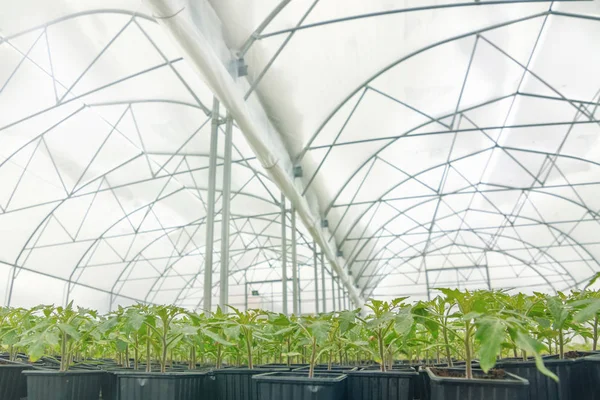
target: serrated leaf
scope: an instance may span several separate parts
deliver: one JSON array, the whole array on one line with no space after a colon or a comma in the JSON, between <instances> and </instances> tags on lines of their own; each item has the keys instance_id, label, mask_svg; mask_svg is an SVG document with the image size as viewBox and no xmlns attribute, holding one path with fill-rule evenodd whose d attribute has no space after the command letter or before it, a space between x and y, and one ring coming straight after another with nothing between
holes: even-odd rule
<instances>
[{"instance_id":1,"label":"serrated leaf","mask_svg":"<svg viewBox=\"0 0 600 400\"><path fill-rule=\"evenodd\" d=\"M223 338L219 335L207 329L205 329L201 331L203 334L216 342L227 346L231 346L235 344L233 343L232 343Z\"/></svg>"},{"instance_id":2,"label":"serrated leaf","mask_svg":"<svg viewBox=\"0 0 600 400\"><path fill-rule=\"evenodd\" d=\"M239 338L241 332L241 328L240 325L233 325L225 327L223 331L226 337L235 339Z\"/></svg>"},{"instance_id":3,"label":"serrated leaf","mask_svg":"<svg viewBox=\"0 0 600 400\"><path fill-rule=\"evenodd\" d=\"M518 331L515 335L515 344L520 348L530 354L534 355L536 366L539 372L549 377L558 383L558 377L544 366L543 360L540 354L545 348L541 343L522 332Z\"/></svg>"},{"instance_id":4,"label":"serrated leaf","mask_svg":"<svg viewBox=\"0 0 600 400\"><path fill-rule=\"evenodd\" d=\"M576 314L574 318L575 322L584 322L592 319L600 313L600 299L594 299L590 304Z\"/></svg>"},{"instance_id":5,"label":"serrated leaf","mask_svg":"<svg viewBox=\"0 0 600 400\"><path fill-rule=\"evenodd\" d=\"M501 346L505 337L506 329L501 320L493 318L484 318L477 322L477 329L475 335L475 339L480 343L479 355L480 365L484 372L488 372L496 363L497 356L501 350Z\"/></svg>"},{"instance_id":6,"label":"serrated leaf","mask_svg":"<svg viewBox=\"0 0 600 400\"><path fill-rule=\"evenodd\" d=\"M410 307L406 307L401 310L396 316L394 320L394 328L397 333L401 336L405 336L412 330L414 321L411 311Z\"/></svg>"},{"instance_id":7,"label":"serrated leaf","mask_svg":"<svg viewBox=\"0 0 600 400\"><path fill-rule=\"evenodd\" d=\"M64 323L60 323L56 325L62 330L62 331L66 333L74 339L77 340L81 337L81 335L76 329L76 328L68 324Z\"/></svg>"},{"instance_id":8,"label":"serrated leaf","mask_svg":"<svg viewBox=\"0 0 600 400\"><path fill-rule=\"evenodd\" d=\"M125 352L127 349L127 343L124 341L120 339L115 340L115 344L117 351L121 352Z\"/></svg>"}]
</instances>

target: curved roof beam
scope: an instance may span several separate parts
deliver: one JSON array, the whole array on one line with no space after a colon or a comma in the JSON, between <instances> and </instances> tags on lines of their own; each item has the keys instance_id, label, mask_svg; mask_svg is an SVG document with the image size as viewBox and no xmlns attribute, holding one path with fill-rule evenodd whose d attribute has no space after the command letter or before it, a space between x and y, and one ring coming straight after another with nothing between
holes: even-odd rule
<instances>
[{"instance_id":1,"label":"curved roof beam","mask_svg":"<svg viewBox=\"0 0 600 400\"><path fill-rule=\"evenodd\" d=\"M352 231L372 208L376 204L386 201L383 198L397 188L413 179L420 182L416 177L443 166L447 164L451 164L484 152L492 150L495 146L474 153L456 158L451 160L447 163L445 162L426 169L400 182L393 186L381 195L377 199L372 201L366 209L356 217L354 221L348 228L345 235L340 242L340 246L344 244ZM555 193L550 193L543 191L544 187L537 188L533 187L521 188L515 187L511 190L525 190L529 192L534 192L555 197L574 204L583 208L592 215L599 216L599 213L591 209L584 204L572 199L560 195ZM600 163L578 157L571 156L554 153L508 147L503 148L516 151L527 152L544 155L569 159L591 164L600 167ZM460 194L460 190L454 192L435 195L432 194L429 201L442 197L449 196L453 194ZM485 191L475 191L485 198ZM483 184L487 185L500 186L490 183L480 182L477 184ZM414 208L413 206L406 210ZM347 181L346 185L351 181ZM492 204L494 203L488 200Z\"/></svg>"},{"instance_id":2,"label":"curved roof beam","mask_svg":"<svg viewBox=\"0 0 600 400\"><path fill-rule=\"evenodd\" d=\"M494 250L489 250L482 248L478 246L468 245L461 245L461 246L478 250L483 251L490 251L495 252L516 260L520 263L528 267L538 274L548 285L550 287L554 290L556 289L553 283L535 267L531 264L521 258L506 252L500 249ZM373 274L365 286L365 288L368 287L369 281L373 279ZM405 261L395 268L399 268L407 262ZM380 276L378 284L385 276ZM377 285L374 285L371 293L373 292ZM455 244L450 244L446 246L453 246ZM419 255L414 258L420 257L423 255Z\"/></svg>"},{"instance_id":3,"label":"curved roof beam","mask_svg":"<svg viewBox=\"0 0 600 400\"><path fill-rule=\"evenodd\" d=\"M354 15L346 17L327 20L317 22L286 29L270 32L258 36L260 40L288 33L292 33L303 30L328 25L376 17L398 14L442 9L477 6L479 7L483 6L507 4L530 3L550 3L554 1L552 0L489 0L482 2L469 2L445 4L440 4L425 6L390 10ZM569 0L553 0L556 2L565 1Z\"/></svg>"},{"instance_id":4,"label":"curved roof beam","mask_svg":"<svg viewBox=\"0 0 600 400\"><path fill-rule=\"evenodd\" d=\"M541 225L551 228L559 233L559 236L563 236L574 242L600 266L598 260L582 245L577 243L569 234L554 226L544 221L531 218L507 214L490 212L476 209L471 210L481 212L485 212L496 215L501 215L506 218L509 217L516 217L534 221ZM545 249L523 240L515 229L519 237L515 238L513 237L499 234L498 237L508 238L514 240L519 241L531 247L560 264L555 258L546 251L552 246L547 246ZM384 230L386 225L402 214L398 214L380 227L373 236L368 239L355 254L354 261L372 239L378 239L377 233ZM462 231L474 233L484 244L487 241L481 236L477 229L472 228L467 225L467 229L457 229L458 232ZM361 278L363 273L367 270L371 261L368 261L355 276L357 280ZM372 259L376 259L378 255L382 253L386 248L390 244L396 239L394 238L381 248L373 255ZM403 233L396 235L399 237L411 231L421 227L426 229L424 224L419 223L415 221L418 225ZM394 254L397 254L415 246L427 242L423 241L409 246ZM442 232L440 238L445 236L449 238L446 233ZM375 265L375 272L382 267ZM571 276L570 272L565 269L565 272ZM439 219L440 221L450 216Z\"/></svg>"},{"instance_id":5,"label":"curved roof beam","mask_svg":"<svg viewBox=\"0 0 600 400\"><path fill-rule=\"evenodd\" d=\"M535 222L539 225L544 225L553 230L557 231L561 235L575 243L579 243L571 237L569 233L565 233L563 230L559 229L553 225L533 218L521 216L517 216L515 217ZM575 280L568 270L558 261L552 256L538 246L529 243L520 238L516 238L511 236L502 235L502 236L512 240L519 241L525 244L531 245L535 249L543 253L548 257L553 260L564 269L567 274L575 281ZM599 267L600 263L597 258L593 256L587 248L583 245L577 244ZM377 274L382 267L381 265L376 265L372 275ZM418 245L427 242L422 240L414 245ZM453 243L451 245L461 246L464 244ZM421 252L413 257L420 257L423 253ZM493 249L491 248L487 250L493 251L502 250L500 249ZM408 247L396 253L397 254L409 248ZM358 280L362 274L362 271L357 277ZM489 211L475 210L479 212L487 212ZM410 229L412 230L418 228L418 226ZM507 216L512 217L513 215L508 214ZM462 229L466 232L470 230ZM380 254L381 250L376 254ZM363 272L366 268L362 268ZM411 230L403 233L405 234ZM433 249L434 252L437 249ZM592 268L592 274L594 271ZM439 237L443 237L444 235Z\"/></svg>"},{"instance_id":6,"label":"curved roof beam","mask_svg":"<svg viewBox=\"0 0 600 400\"><path fill-rule=\"evenodd\" d=\"M382 69L367 79L355 89L333 109L320 125L302 150L295 159L296 163L300 163L316 138L337 112L361 90L368 86L372 81L403 62L415 56L442 45L473 36L503 27L534 19L551 15L580 19L587 19L596 21L600 21L600 17L598 17L582 14L570 13L566 13L549 10L547 11L508 21L486 27L463 34L454 36L432 44L417 50L395 61Z\"/></svg>"}]
</instances>

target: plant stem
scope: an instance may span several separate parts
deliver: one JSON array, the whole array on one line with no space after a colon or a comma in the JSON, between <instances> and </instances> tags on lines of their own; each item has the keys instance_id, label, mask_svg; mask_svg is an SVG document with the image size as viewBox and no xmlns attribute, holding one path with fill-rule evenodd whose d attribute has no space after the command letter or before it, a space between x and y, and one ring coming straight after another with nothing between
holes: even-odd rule
<instances>
[{"instance_id":1,"label":"plant stem","mask_svg":"<svg viewBox=\"0 0 600 400\"><path fill-rule=\"evenodd\" d=\"M563 330L561 329L559 329L559 357L561 360L564 359L564 337Z\"/></svg>"},{"instance_id":2,"label":"plant stem","mask_svg":"<svg viewBox=\"0 0 600 400\"><path fill-rule=\"evenodd\" d=\"M448 364L449 367L453 367L453 361L452 361L450 348L447 329L446 329L444 325L442 328L445 346L446 356Z\"/></svg>"},{"instance_id":3,"label":"plant stem","mask_svg":"<svg viewBox=\"0 0 600 400\"><path fill-rule=\"evenodd\" d=\"M471 347L471 327L470 322L467 321L465 325L466 327L464 344L465 346L465 350L466 372L466 379L473 379L471 360L472 360Z\"/></svg>"},{"instance_id":4,"label":"plant stem","mask_svg":"<svg viewBox=\"0 0 600 400\"><path fill-rule=\"evenodd\" d=\"M386 372L385 359L383 344L383 334L381 328L380 330L379 328L377 337L378 341L378 345L380 360L380 368L381 372Z\"/></svg>"},{"instance_id":5,"label":"plant stem","mask_svg":"<svg viewBox=\"0 0 600 400\"><path fill-rule=\"evenodd\" d=\"M218 369L222 368L222 346L219 342L217 345L216 364L216 368Z\"/></svg>"},{"instance_id":6,"label":"plant stem","mask_svg":"<svg viewBox=\"0 0 600 400\"><path fill-rule=\"evenodd\" d=\"M310 361L309 372L308 377L310 378L314 378L314 370L315 368L317 351L316 346L316 338L312 337L312 349Z\"/></svg>"},{"instance_id":7,"label":"plant stem","mask_svg":"<svg viewBox=\"0 0 600 400\"><path fill-rule=\"evenodd\" d=\"M150 328L151 327L147 326L146 355L146 372L151 372L151 345L150 341L151 339L150 337L151 333Z\"/></svg>"},{"instance_id":8,"label":"plant stem","mask_svg":"<svg viewBox=\"0 0 600 400\"><path fill-rule=\"evenodd\" d=\"M61 332L61 354L60 371L66 371L67 369L67 357L68 359L67 350L67 336L66 332Z\"/></svg>"},{"instance_id":9,"label":"plant stem","mask_svg":"<svg viewBox=\"0 0 600 400\"><path fill-rule=\"evenodd\" d=\"M599 323L598 319L598 315L596 315L594 319L593 330L593 344L592 349L593 351L597 351L598 337L598 323Z\"/></svg>"},{"instance_id":10,"label":"plant stem","mask_svg":"<svg viewBox=\"0 0 600 400\"><path fill-rule=\"evenodd\" d=\"M287 353L289 354L291 351L291 339L289 336L287 339ZM288 354L287 361L287 366L290 367L291 363L291 358Z\"/></svg>"},{"instance_id":11,"label":"plant stem","mask_svg":"<svg viewBox=\"0 0 600 400\"><path fill-rule=\"evenodd\" d=\"M138 337L137 332L134 336L135 345L134 350L134 368L137 372L138 366L138 361L139 356L138 353Z\"/></svg>"},{"instance_id":12,"label":"plant stem","mask_svg":"<svg viewBox=\"0 0 600 400\"><path fill-rule=\"evenodd\" d=\"M247 349L248 361L248 367L249 369L253 369L253 365L252 350L250 333L248 331L246 335L245 334L246 340Z\"/></svg>"}]
</instances>

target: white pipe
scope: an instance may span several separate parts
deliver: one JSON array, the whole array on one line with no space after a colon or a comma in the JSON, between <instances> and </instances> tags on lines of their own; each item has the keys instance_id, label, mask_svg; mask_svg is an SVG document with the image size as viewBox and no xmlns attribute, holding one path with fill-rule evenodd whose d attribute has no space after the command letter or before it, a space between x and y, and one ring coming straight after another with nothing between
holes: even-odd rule
<instances>
[{"instance_id":1,"label":"white pipe","mask_svg":"<svg viewBox=\"0 0 600 400\"><path fill-rule=\"evenodd\" d=\"M228 49L220 31L220 21L206 0L194 0L193 3L187 0L145 0L157 20L164 28L187 62L203 79L212 91L231 113L258 159L282 192L288 198L313 238L319 246L346 288L354 304L360 306L365 302L343 267L344 259L336 257L336 250L330 245L320 224L320 211L311 209L306 198L302 196L302 188L297 187L293 177L293 164L279 133L272 125L256 96L245 102L243 89L250 87L245 79L234 79L227 68L234 59L233 52L229 49L229 57L223 49Z\"/></svg>"}]
</instances>

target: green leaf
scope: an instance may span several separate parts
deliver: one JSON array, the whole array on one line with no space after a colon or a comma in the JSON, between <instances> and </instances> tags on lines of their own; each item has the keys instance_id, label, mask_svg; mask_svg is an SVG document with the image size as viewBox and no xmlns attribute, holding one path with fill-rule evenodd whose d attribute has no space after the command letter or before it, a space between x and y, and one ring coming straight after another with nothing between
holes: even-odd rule
<instances>
[{"instance_id":1,"label":"green leaf","mask_svg":"<svg viewBox=\"0 0 600 400\"><path fill-rule=\"evenodd\" d=\"M235 344L233 343L232 343L223 338L219 335L207 329L205 329L201 331L204 335L210 338L216 342L222 344L222 345L231 346Z\"/></svg>"},{"instance_id":2,"label":"green leaf","mask_svg":"<svg viewBox=\"0 0 600 400\"><path fill-rule=\"evenodd\" d=\"M575 321L581 323L590 320L600 313L600 299L595 299L591 303L582 310L575 315L574 318Z\"/></svg>"},{"instance_id":3,"label":"green leaf","mask_svg":"<svg viewBox=\"0 0 600 400\"><path fill-rule=\"evenodd\" d=\"M414 321L413 316L411 312L411 307L406 307L401 310L395 318L394 323L394 328L397 333L401 336L405 336L412 330Z\"/></svg>"},{"instance_id":4,"label":"green leaf","mask_svg":"<svg viewBox=\"0 0 600 400\"><path fill-rule=\"evenodd\" d=\"M591 286L599 279L600 279L600 272L597 272L590 280L586 286L585 286L584 290L586 290Z\"/></svg>"},{"instance_id":5,"label":"green leaf","mask_svg":"<svg viewBox=\"0 0 600 400\"><path fill-rule=\"evenodd\" d=\"M232 326L225 327L223 331L226 337L230 338L235 339L239 338L241 332L241 328L240 325L230 325Z\"/></svg>"},{"instance_id":6,"label":"green leaf","mask_svg":"<svg viewBox=\"0 0 600 400\"><path fill-rule=\"evenodd\" d=\"M70 336L74 339L77 340L81 337L80 333L76 330L76 328L68 324L64 323L60 323L56 325L64 332Z\"/></svg>"},{"instance_id":7,"label":"green leaf","mask_svg":"<svg viewBox=\"0 0 600 400\"><path fill-rule=\"evenodd\" d=\"M316 339L318 344L321 344L327 341L329 332L331 326L329 322L324 320L316 320L310 324L309 323L308 329Z\"/></svg>"},{"instance_id":8,"label":"green leaf","mask_svg":"<svg viewBox=\"0 0 600 400\"><path fill-rule=\"evenodd\" d=\"M559 381L557 376L545 367L543 360L540 354L545 348L541 343L522 332L518 331L514 337L516 345L523 350L530 354L534 354L537 370L557 382Z\"/></svg>"},{"instance_id":9,"label":"green leaf","mask_svg":"<svg viewBox=\"0 0 600 400\"><path fill-rule=\"evenodd\" d=\"M45 353L45 346L43 341L37 341L28 347L28 352L30 360L30 361L34 362L40 359Z\"/></svg>"},{"instance_id":10,"label":"green leaf","mask_svg":"<svg viewBox=\"0 0 600 400\"><path fill-rule=\"evenodd\" d=\"M140 313L134 309L129 309L127 313L127 317L124 326L126 330L136 331L136 332L140 330L145 320L145 316Z\"/></svg>"},{"instance_id":11,"label":"green leaf","mask_svg":"<svg viewBox=\"0 0 600 400\"><path fill-rule=\"evenodd\" d=\"M120 339L115 340L115 344L117 351L121 352L125 352L127 349L127 343L124 341Z\"/></svg>"},{"instance_id":12,"label":"green leaf","mask_svg":"<svg viewBox=\"0 0 600 400\"><path fill-rule=\"evenodd\" d=\"M505 326L501 320L493 318L484 318L477 322L477 330L474 338L480 343L479 356L481 369L487 373L496 363L497 356L501 350L501 346L504 340L506 331Z\"/></svg>"}]
</instances>

